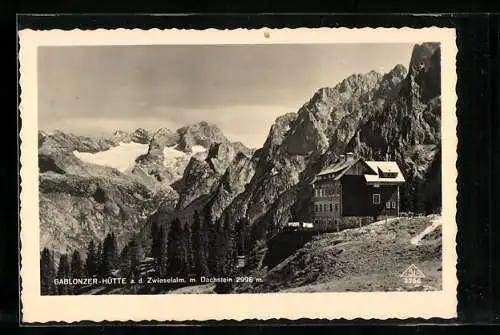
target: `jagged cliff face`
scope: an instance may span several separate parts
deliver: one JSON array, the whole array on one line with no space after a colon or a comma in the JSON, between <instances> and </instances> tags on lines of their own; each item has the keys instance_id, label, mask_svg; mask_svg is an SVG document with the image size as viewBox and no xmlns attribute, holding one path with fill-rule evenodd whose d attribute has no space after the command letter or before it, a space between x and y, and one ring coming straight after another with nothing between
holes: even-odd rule
<instances>
[{"instance_id":1,"label":"jagged cliff face","mask_svg":"<svg viewBox=\"0 0 500 335\"><path fill-rule=\"evenodd\" d=\"M84 249L90 240L102 241L107 232L114 232L120 245L126 242L130 235L139 231L146 221L147 217L159 202L151 191L143 185L132 180L117 177L111 178L71 175L64 175L48 172L40 175L40 189L39 193L41 246L46 247L61 253Z\"/></svg>"},{"instance_id":2,"label":"jagged cliff face","mask_svg":"<svg viewBox=\"0 0 500 335\"><path fill-rule=\"evenodd\" d=\"M430 169L433 162L440 161L441 129L440 49L438 43L427 43L414 47L408 75L401 84L397 95L388 101L385 107L361 123L356 135L349 144L348 149L355 151L364 157L375 159L384 159L388 157L397 161L402 169L407 181L402 188L403 194L402 205L410 210L430 210L441 205L428 197L440 199L440 193L435 184L440 184L440 169ZM418 190L424 186L430 190ZM439 196L432 195L436 190Z\"/></svg>"},{"instance_id":3,"label":"jagged cliff face","mask_svg":"<svg viewBox=\"0 0 500 335\"><path fill-rule=\"evenodd\" d=\"M235 156L236 152L231 143L229 141L220 143L214 143L210 146L206 158L202 160L192 157L184 171L182 179L174 185L179 192L180 198L176 208L181 209L185 207L200 196L207 195L213 191L213 187L226 171Z\"/></svg>"},{"instance_id":4,"label":"jagged cliff face","mask_svg":"<svg viewBox=\"0 0 500 335\"><path fill-rule=\"evenodd\" d=\"M113 141L113 139L107 139L103 138L95 139L88 137L71 134L67 134L57 130L50 134L43 132L39 132L38 137L38 141L39 147L43 147L45 149L62 149L70 151L76 150L82 152L87 152L94 153L110 149L112 147L117 145L117 142Z\"/></svg>"},{"instance_id":5,"label":"jagged cliff face","mask_svg":"<svg viewBox=\"0 0 500 335\"><path fill-rule=\"evenodd\" d=\"M147 153L137 157L132 173L151 183L157 183L161 185L169 185L181 177L189 159L188 155L175 149L180 138L178 134L169 129L163 128L157 131L152 137Z\"/></svg>"},{"instance_id":6,"label":"jagged cliff face","mask_svg":"<svg viewBox=\"0 0 500 335\"><path fill-rule=\"evenodd\" d=\"M398 87L406 74L404 67L398 65L389 73L383 76L373 71L363 75L358 74L349 77L333 88L321 88L298 112L285 115L276 120L262 149L261 157L258 162L255 174L246 190L233 201L227 210L234 222L245 215L253 226L252 236L256 239L261 238L270 233L278 226L284 224L291 218L308 219L310 199L312 194L309 183L321 168L336 158L337 154L344 152L347 145L355 133L361 120L370 116L383 108L387 96L386 92L391 92Z\"/></svg>"},{"instance_id":7,"label":"jagged cliff face","mask_svg":"<svg viewBox=\"0 0 500 335\"><path fill-rule=\"evenodd\" d=\"M200 145L206 148L210 147L214 143L224 143L229 142L222 132L217 126L204 121L193 125L180 128L181 129L176 130L180 137L179 143L178 145L180 150L188 152L192 150L195 145Z\"/></svg>"},{"instance_id":8,"label":"jagged cliff face","mask_svg":"<svg viewBox=\"0 0 500 335\"><path fill-rule=\"evenodd\" d=\"M114 232L120 245L123 245L130 235L139 231L152 211L168 194L153 193L152 189L130 176L110 167L86 163L75 156L74 151L89 152L95 153L101 151L109 150L119 144L111 140L95 140L57 132L52 135L40 134L43 140L39 142L39 203L41 247L47 247L57 253L65 253L75 250L84 250L90 240L101 241L108 232Z\"/></svg>"},{"instance_id":9,"label":"jagged cliff face","mask_svg":"<svg viewBox=\"0 0 500 335\"><path fill-rule=\"evenodd\" d=\"M198 123L180 128L174 132L165 128L158 130L151 139L147 153L138 157L132 173L159 185L183 184L182 179L185 175L185 169L195 167L197 163L191 160L204 161L209 155L213 156L207 161L220 175L230 162L235 152L241 151L247 153L250 149L246 148L242 143L238 142L232 143L225 137L220 129L216 125L203 121ZM218 152L210 154L210 150L215 150ZM193 173L199 174L199 171L193 170ZM174 186L178 191L180 186ZM221 151L228 151L226 154ZM189 178L189 174L185 177Z\"/></svg>"},{"instance_id":10,"label":"jagged cliff face","mask_svg":"<svg viewBox=\"0 0 500 335\"><path fill-rule=\"evenodd\" d=\"M205 161L200 161L193 158L190 164L192 167L186 169L185 178L190 178L184 181L184 189L181 193L182 196L175 208L167 206L159 206L158 210L150 217L147 223L140 232L140 239L142 246L146 249L150 247L151 231L151 225L154 223L158 225L169 225L174 218L178 218L183 222L191 224L196 210L202 217L204 211L208 208L214 221L221 218L224 212L237 196L241 194L247 188L255 173L257 164L260 158L260 150L257 150L254 154L250 156L241 151L236 152L233 158L222 175L211 169L209 164ZM203 176L207 180L202 180Z\"/></svg>"}]
</instances>

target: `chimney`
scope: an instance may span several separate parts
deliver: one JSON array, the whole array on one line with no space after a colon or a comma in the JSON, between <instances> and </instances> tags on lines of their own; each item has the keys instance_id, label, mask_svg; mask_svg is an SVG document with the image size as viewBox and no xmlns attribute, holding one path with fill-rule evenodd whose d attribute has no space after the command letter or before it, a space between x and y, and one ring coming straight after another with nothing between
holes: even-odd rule
<instances>
[{"instance_id":1,"label":"chimney","mask_svg":"<svg viewBox=\"0 0 500 335\"><path fill-rule=\"evenodd\" d=\"M352 152L348 152L346 155L347 159L345 160L350 161L354 159L354 153Z\"/></svg>"}]
</instances>

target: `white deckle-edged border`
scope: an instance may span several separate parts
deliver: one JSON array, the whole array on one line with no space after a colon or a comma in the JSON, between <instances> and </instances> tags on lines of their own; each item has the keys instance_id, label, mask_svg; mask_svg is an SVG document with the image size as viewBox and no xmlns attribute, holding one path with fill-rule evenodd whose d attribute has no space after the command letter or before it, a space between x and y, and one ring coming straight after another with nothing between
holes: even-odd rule
<instances>
[{"instance_id":1,"label":"white deckle-edged border","mask_svg":"<svg viewBox=\"0 0 500 335\"><path fill-rule=\"evenodd\" d=\"M342 28L294 29L176 30L140 30L136 29L96 30L49 30L43 31L25 30L19 31L20 45L19 51L21 96L20 109L22 123L21 136L21 211L21 283L22 322L40 322L57 321L72 322L84 320L103 321L151 320L166 321L267 319L279 318L294 319L308 318L313 319L363 318L367 319L455 317L457 304L456 251L456 184L457 172L454 168L457 156L456 115L456 52L455 29L431 27L422 29L400 28L375 28L352 29ZM41 46L125 45L192 44L295 44L328 43L419 43L423 42L440 42L442 62L442 152L443 287L443 291L434 292L373 292L241 294L145 295L41 296L40 287L37 135L37 48Z\"/></svg>"}]
</instances>

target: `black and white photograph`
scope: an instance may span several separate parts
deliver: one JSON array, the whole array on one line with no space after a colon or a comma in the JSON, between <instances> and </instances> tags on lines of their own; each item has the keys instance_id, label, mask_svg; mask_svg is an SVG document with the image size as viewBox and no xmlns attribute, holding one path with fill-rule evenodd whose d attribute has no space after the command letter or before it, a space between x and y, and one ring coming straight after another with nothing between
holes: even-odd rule
<instances>
[{"instance_id":1,"label":"black and white photograph","mask_svg":"<svg viewBox=\"0 0 500 335\"><path fill-rule=\"evenodd\" d=\"M36 100L37 165L38 193L39 284L40 296L125 295L197 295L358 292L443 292L443 170L442 43L432 39L413 42L211 44L63 45L37 47Z\"/></svg>"}]
</instances>

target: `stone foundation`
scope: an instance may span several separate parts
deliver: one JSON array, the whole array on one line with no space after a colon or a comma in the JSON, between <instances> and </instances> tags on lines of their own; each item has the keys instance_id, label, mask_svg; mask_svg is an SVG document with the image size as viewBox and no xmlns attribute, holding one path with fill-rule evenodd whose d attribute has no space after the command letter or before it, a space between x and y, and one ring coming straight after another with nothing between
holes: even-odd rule
<instances>
[{"instance_id":1,"label":"stone foundation","mask_svg":"<svg viewBox=\"0 0 500 335\"><path fill-rule=\"evenodd\" d=\"M375 221L373 217L341 217L339 227L342 231L344 229L348 229L360 227L371 223Z\"/></svg>"},{"instance_id":2,"label":"stone foundation","mask_svg":"<svg viewBox=\"0 0 500 335\"><path fill-rule=\"evenodd\" d=\"M335 232L343 230L348 229L356 228L364 226L374 222L383 220L387 218L391 218L394 216L379 216L375 217L371 216L350 216L348 217L341 217L337 219L329 219L317 218L314 220L320 220L320 223L314 223L314 229L317 230L327 232Z\"/></svg>"}]
</instances>

